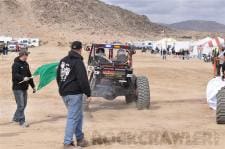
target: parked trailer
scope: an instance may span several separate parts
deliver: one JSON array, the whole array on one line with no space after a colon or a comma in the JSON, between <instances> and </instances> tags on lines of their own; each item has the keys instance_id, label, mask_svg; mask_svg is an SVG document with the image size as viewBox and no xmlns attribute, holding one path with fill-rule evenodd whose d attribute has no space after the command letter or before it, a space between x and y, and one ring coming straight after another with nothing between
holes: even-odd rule
<instances>
[{"instance_id":1,"label":"parked trailer","mask_svg":"<svg viewBox=\"0 0 225 149\"><path fill-rule=\"evenodd\" d=\"M19 43L24 44L28 47L38 47L40 44L40 40L37 38L19 38L18 41Z\"/></svg>"},{"instance_id":2,"label":"parked trailer","mask_svg":"<svg viewBox=\"0 0 225 149\"><path fill-rule=\"evenodd\" d=\"M0 36L0 41L4 41L5 45L6 44L14 39L12 37Z\"/></svg>"}]
</instances>

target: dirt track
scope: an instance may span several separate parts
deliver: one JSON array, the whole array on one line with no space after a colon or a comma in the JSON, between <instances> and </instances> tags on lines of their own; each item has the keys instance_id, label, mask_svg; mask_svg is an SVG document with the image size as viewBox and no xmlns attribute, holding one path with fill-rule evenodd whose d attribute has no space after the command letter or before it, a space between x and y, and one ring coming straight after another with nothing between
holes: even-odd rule
<instances>
[{"instance_id":1,"label":"dirt track","mask_svg":"<svg viewBox=\"0 0 225 149\"><path fill-rule=\"evenodd\" d=\"M197 60L183 61L179 59L170 57L168 61L164 62L157 56L152 56L149 54L136 54L134 60L135 73L139 75L144 75L148 76L150 80L152 105L150 110L138 111L135 109L135 105L126 105L122 97L112 102L101 99L94 99L91 105L91 113L94 118L90 118L90 113L86 113L85 124L84 128L87 139L97 145L93 145L88 148L92 149L126 149L153 148L162 149L175 148L179 149L194 148L199 149L224 148L224 126L217 125L215 122L215 112L209 109L206 103L205 94L205 90L207 82L212 76L211 65ZM26 111L27 120L31 124L31 128L23 129L16 125L10 123L15 107L15 103L11 88L11 65L15 56L13 53L6 57L1 57L0 64L0 69L1 75L0 80L1 84L0 97L0 149L60 149L62 146L66 116L66 111L62 101L57 92L57 87L55 82L36 94L32 94L30 90L28 107ZM45 47L30 50L32 53L29 60L33 71L42 64L58 60L67 53L67 48ZM99 145L104 141L106 145Z\"/></svg>"}]
</instances>

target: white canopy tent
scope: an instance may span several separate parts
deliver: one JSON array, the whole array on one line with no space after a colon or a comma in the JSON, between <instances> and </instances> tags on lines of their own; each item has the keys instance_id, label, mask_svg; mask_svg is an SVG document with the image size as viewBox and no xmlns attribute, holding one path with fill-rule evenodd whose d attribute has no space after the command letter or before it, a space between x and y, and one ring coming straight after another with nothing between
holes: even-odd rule
<instances>
[{"instance_id":1,"label":"white canopy tent","mask_svg":"<svg viewBox=\"0 0 225 149\"><path fill-rule=\"evenodd\" d=\"M176 42L175 43L175 51L177 52L181 52L179 51L183 49L184 50L189 50L191 46L191 43L188 41L178 41Z\"/></svg>"},{"instance_id":2,"label":"white canopy tent","mask_svg":"<svg viewBox=\"0 0 225 149\"><path fill-rule=\"evenodd\" d=\"M192 55L195 56L199 56L200 53L200 55L203 54L208 54L206 55L210 54L209 55L211 54L213 49L215 48L219 48L221 46L225 44L225 40L222 38L218 37L214 38L206 37L206 38L196 41L192 43L192 50L193 48Z\"/></svg>"},{"instance_id":3,"label":"white canopy tent","mask_svg":"<svg viewBox=\"0 0 225 149\"><path fill-rule=\"evenodd\" d=\"M160 49L165 49L169 46L174 46L176 42L176 40L172 38L164 38L158 41L156 41L156 47L158 47Z\"/></svg>"},{"instance_id":4,"label":"white canopy tent","mask_svg":"<svg viewBox=\"0 0 225 149\"><path fill-rule=\"evenodd\" d=\"M223 38L217 37L215 38L214 38L210 40L206 43L202 45L202 52L203 54L207 54L211 55L212 54L212 50L216 48L219 49L223 44L224 46L225 40Z\"/></svg>"},{"instance_id":5,"label":"white canopy tent","mask_svg":"<svg viewBox=\"0 0 225 149\"><path fill-rule=\"evenodd\" d=\"M224 46L225 40L225 39L224 39L220 37L215 37L217 38L214 38L210 40L205 44L204 45L205 47L218 48L222 46L223 44Z\"/></svg>"},{"instance_id":6,"label":"white canopy tent","mask_svg":"<svg viewBox=\"0 0 225 149\"><path fill-rule=\"evenodd\" d=\"M200 46L205 44L212 40L212 38L211 37L207 37L205 38L204 38L200 40L196 41L192 43L192 46Z\"/></svg>"}]
</instances>

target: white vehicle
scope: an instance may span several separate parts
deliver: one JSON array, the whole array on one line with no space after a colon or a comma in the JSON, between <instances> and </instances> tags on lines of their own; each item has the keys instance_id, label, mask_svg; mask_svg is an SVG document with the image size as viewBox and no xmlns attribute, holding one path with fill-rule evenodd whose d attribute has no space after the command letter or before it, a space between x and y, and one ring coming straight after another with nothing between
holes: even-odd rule
<instances>
[{"instance_id":1,"label":"white vehicle","mask_svg":"<svg viewBox=\"0 0 225 149\"><path fill-rule=\"evenodd\" d=\"M149 49L153 49L153 42L151 41L144 41L143 44L143 48Z\"/></svg>"},{"instance_id":2,"label":"white vehicle","mask_svg":"<svg viewBox=\"0 0 225 149\"><path fill-rule=\"evenodd\" d=\"M132 45L138 49L153 49L153 42L151 41L137 41L139 42L134 42Z\"/></svg>"},{"instance_id":3,"label":"white vehicle","mask_svg":"<svg viewBox=\"0 0 225 149\"><path fill-rule=\"evenodd\" d=\"M31 47L37 47L41 44L39 44L40 42L38 38L32 38L30 39Z\"/></svg>"},{"instance_id":4,"label":"white vehicle","mask_svg":"<svg viewBox=\"0 0 225 149\"><path fill-rule=\"evenodd\" d=\"M139 41L138 42L134 42L133 45L134 47L138 49L142 49L144 45L144 43Z\"/></svg>"},{"instance_id":5,"label":"white vehicle","mask_svg":"<svg viewBox=\"0 0 225 149\"><path fill-rule=\"evenodd\" d=\"M39 39L37 38L21 38L17 40L19 41L18 42L27 46L28 47L38 47L39 45Z\"/></svg>"},{"instance_id":6,"label":"white vehicle","mask_svg":"<svg viewBox=\"0 0 225 149\"><path fill-rule=\"evenodd\" d=\"M18 42L27 46L27 47L31 47L30 39L28 38L22 38L18 39Z\"/></svg>"},{"instance_id":7,"label":"white vehicle","mask_svg":"<svg viewBox=\"0 0 225 149\"><path fill-rule=\"evenodd\" d=\"M19 46L19 50L25 49L29 48L24 44L20 43L17 45Z\"/></svg>"},{"instance_id":8,"label":"white vehicle","mask_svg":"<svg viewBox=\"0 0 225 149\"><path fill-rule=\"evenodd\" d=\"M31 47L31 43L30 43L29 39L24 39L19 42L21 43L27 46L27 47Z\"/></svg>"},{"instance_id":9,"label":"white vehicle","mask_svg":"<svg viewBox=\"0 0 225 149\"><path fill-rule=\"evenodd\" d=\"M8 46L8 51L9 51L13 52L17 50L17 48L18 42L16 41L10 41L9 40L8 44L7 48Z\"/></svg>"}]
</instances>

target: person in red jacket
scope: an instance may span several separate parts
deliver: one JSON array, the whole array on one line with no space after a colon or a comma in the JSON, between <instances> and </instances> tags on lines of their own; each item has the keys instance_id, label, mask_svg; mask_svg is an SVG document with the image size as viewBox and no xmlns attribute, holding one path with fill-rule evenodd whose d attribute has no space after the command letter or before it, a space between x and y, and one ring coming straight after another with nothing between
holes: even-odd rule
<instances>
[{"instance_id":1,"label":"person in red jacket","mask_svg":"<svg viewBox=\"0 0 225 149\"><path fill-rule=\"evenodd\" d=\"M19 52L20 50L20 48L18 44L16 46L16 52Z\"/></svg>"}]
</instances>

